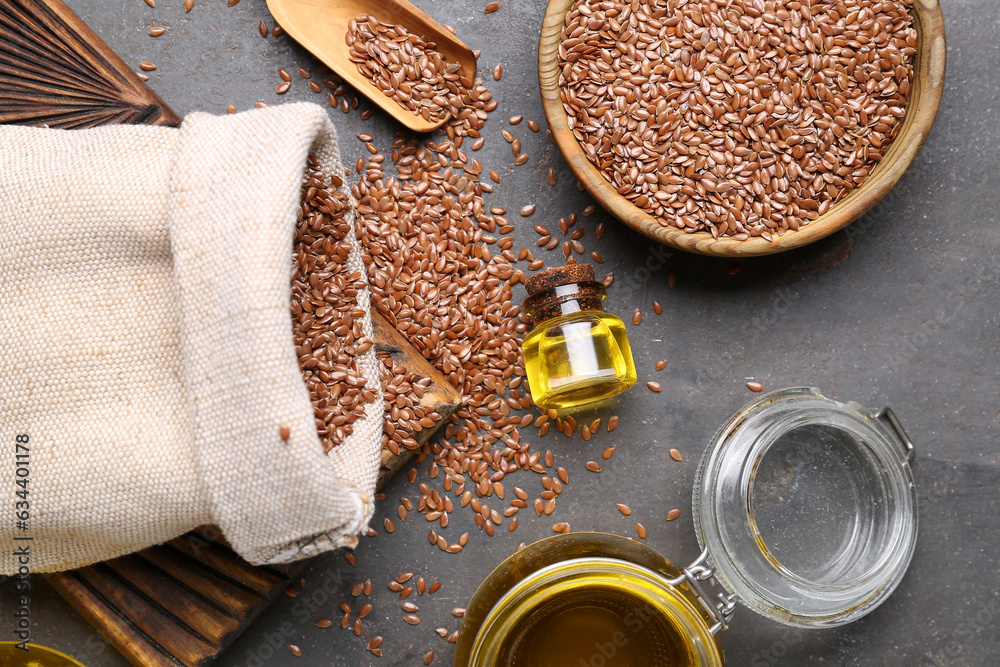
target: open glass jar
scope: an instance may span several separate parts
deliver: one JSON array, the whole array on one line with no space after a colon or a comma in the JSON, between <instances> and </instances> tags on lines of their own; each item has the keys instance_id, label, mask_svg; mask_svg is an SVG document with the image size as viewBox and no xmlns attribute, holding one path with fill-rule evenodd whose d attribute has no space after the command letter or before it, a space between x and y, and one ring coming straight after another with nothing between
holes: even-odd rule
<instances>
[{"instance_id":1,"label":"open glass jar","mask_svg":"<svg viewBox=\"0 0 1000 667\"><path fill-rule=\"evenodd\" d=\"M572 533L542 540L509 557L484 581L467 607L456 649L455 665L463 667L514 666L724 665L724 658L715 634L727 627L738 602L781 623L802 627L832 627L850 622L872 611L897 587L912 557L917 535L916 497L909 461L914 447L889 408L874 414L857 404L831 401L812 388L791 388L763 395L745 406L720 429L701 460L694 488L693 509L702 553L693 564L680 569L648 546L617 536L594 533Z\"/></svg>"}]
</instances>

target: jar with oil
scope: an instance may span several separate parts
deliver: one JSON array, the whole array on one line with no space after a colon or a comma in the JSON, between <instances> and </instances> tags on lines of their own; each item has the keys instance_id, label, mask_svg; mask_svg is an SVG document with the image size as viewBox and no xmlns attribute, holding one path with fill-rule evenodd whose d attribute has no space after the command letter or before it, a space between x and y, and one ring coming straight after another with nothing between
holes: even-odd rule
<instances>
[{"instance_id":1,"label":"jar with oil","mask_svg":"<svg viewBox=\"0 0 1000 667\"><path fill-rule=\"evenodd\" d=\"M696 477L691 508L702 553L689 565L680 569L647 545L613 535L574 532L535 542L507 558L483 583L468 604L456 646L455 667L721 667L725 660L716 634L729 627L737 602L778 622L801 628L830 628L852 622L877 608L899 584L914 553L917 533L916 494L909 462L914 446L889 407L873 413L858 404L829 400L812 387L782 389L755 398L724 424L704 452Z\"/></svg>"},{"instance_id":2,"label":"jar with oil","mask_svg":"<svg viewBox=\"0 0 1000 667\"><path fill-rule=\"evenodd\" d=\"M542 408L569 409L615 396L632 387L636 381L636 373L624 323L620 318L603 311L602 303L606 297L605 287L596 281L593 266L575 264L548 269L532 276L526 282L528 297L523 304L535 327L525 336L522 346L527 379L534 404Z\"/></svg>"}]
</instances>

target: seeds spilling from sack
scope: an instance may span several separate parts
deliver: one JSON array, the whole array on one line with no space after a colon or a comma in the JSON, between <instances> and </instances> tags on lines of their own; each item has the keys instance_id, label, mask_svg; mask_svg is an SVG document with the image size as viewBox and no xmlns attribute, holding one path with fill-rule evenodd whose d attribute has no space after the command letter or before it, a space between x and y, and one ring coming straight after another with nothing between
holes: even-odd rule
<instances>
[{"instance_id":1,"label":"seeds spilling from sack","mask_svg":"<svg viewBox=\"0 0 1000 667\"><path fill-rule=\"evenodd\" d=\"M359 72L371 80L382 92L405 108L429 121L440 118L447 112L457 117L462 110L466 108L472 82L461 79L459 63L448 63L436 49L436 43L427 41L416 35L408 33L404 26L382 23L371 15L360 15L349 22L346 40L351 52L351 62L355 63Z\"/></svg>"},{"instance_id":2,"label":"seeds spilling from sack","mask_svg":"<svg viewBox=\"0 0 1000 667\"><path fill-rule=\"evenodd\" d=\"M874 3L858 0L823 3L740 2L725 4L701 0L663 3L577 0L566 15L559 52L561 96L571 128L589 159L619 193L654 216L661 225L743 239L796 229L826 212L828 208L864 182L899 130L911 85L916 39L907 0Z\"/></svg>"},{"instance_id":3,"label":"seeds spilling from sack","mask_svg":"<svg viewBox=\"0 0 1000 667\"><path fill-rule=\"evenodd\" d=\"M374 343L363 335L361 323L365 313L357 306L357 294L366 286L361 272L352 272L348 265L351 228L345 217L351 205L348 197L337 189L343 182L337 175L328 176L321 171L318 161L310 156L303 183L301 205L295 234L291 302L294 342L303 376L314 407L317 430L327 453L352 433L352 423L365 415L365 404L374 400L375 392L358 370L355 358L369 349Z\"/></svg>"}]
</instances>

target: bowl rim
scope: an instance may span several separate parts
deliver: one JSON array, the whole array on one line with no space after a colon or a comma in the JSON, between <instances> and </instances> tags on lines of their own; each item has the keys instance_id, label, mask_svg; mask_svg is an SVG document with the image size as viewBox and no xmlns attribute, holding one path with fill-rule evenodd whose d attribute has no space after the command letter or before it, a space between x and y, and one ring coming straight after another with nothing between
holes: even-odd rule
<instances>
[{"instance_id":1,"label":"bowl rim","mask_svg":"<svg viewBox=\"0 0 1000 667\"><path fill-rule=\"evenodd\" d=\"M917 53L914 59L914 77L906 112L897 135L879 162L860 187L856 188L822 215L797 230L774 236L772 242L758 236L740 242L731 238L715 239L708 231L690 232L662 225L618 193L589 160L568 125L566 112L560 99L558 54L561 32L566 14L574 0L550 0L546 9L540 35L538 53L539 86L543 108L554 141L570 168L588 193L610 213L629 227L656 241L689 252L722 257L743 257L773 254L806 245L836 232L860 217L877 203L898 181L917 156L933 124L943 91L946 61L944 23L938 0L913 0L910 9L917 32Z\"/></svg>"}]
</instances>

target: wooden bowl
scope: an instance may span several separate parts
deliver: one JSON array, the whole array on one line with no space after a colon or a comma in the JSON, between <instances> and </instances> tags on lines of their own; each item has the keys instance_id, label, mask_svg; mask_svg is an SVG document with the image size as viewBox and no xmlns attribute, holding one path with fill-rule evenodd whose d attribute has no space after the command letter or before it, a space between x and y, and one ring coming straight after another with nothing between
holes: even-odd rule
<instances>
[{"instance_id":1,"label":"wooden bowl","mask_svg":"<svg viewBox=\"0 0 1000 667\"><path fill-rule=\"evenodd\" d=\"M557 145L572 170L588 192L606 209L631 228L657 241L687 251L714 256L741 257L771 254L796 248L818 240L844 227L864 214L892 188L916 157L933 123L943 90L946 56L944 26L938 0L913 0L912 12L918 39L910 97L901 128L880 162L865 181L822 215L795 231L788 231L770 241L759 237L739 241L724 237L717 240L707 231L689 232L660 224L647 212L637 207L616 191L588 159L567 123L567 115L560 97L558 51L564 19L574 0L550 0L544 17L539 46L539 81L544 111Z\"/></svg>"}]
</instances>

